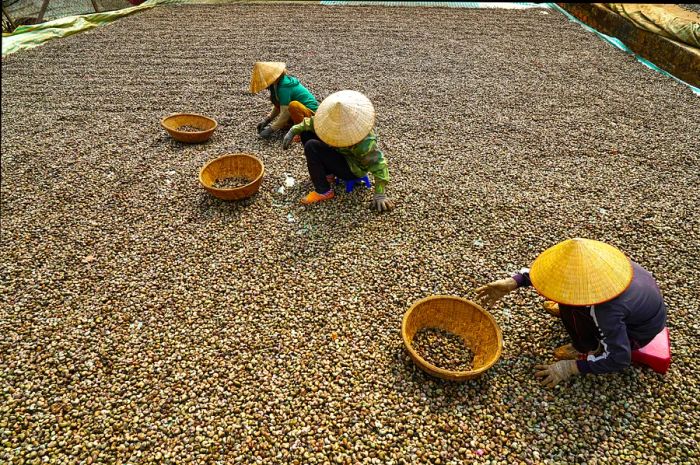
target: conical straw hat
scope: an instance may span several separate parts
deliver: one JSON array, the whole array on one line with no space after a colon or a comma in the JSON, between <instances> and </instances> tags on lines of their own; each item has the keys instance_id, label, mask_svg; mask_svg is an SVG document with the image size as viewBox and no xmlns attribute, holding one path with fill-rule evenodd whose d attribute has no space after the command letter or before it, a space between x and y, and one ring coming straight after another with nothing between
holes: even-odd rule
<instances>
[{"instance_id":1,"label":"conical straw hat","mask_svg":"<svg viewBox=\"0 0 700 465\"><path fill-rule=\"evenodd\" d=\"M328 145L334 147L349 147L363 140L373 128L375 119L375 110L370 100L360 92L349 90L344 90L332 94L321 102L314 117L314 129L319 138Z\"/></svg>"},{"instance_id":2,"label":"conical straw hat","mask_svg":"<svg viewBox=\"0 0 700 465\"><path fill-rule=\"evenodd\" d=\"M559 303L574 306L584 306L593 305L608 301L616 297L626 290L632 280L633 272L630 260L618 249L602 242L588 239L574 238L562 242L542 252L534 261L530 270L530 279L537 291L545 297Z\"/></svg>"},{"instance_id":3,"label":"conical straw hat","mask_svg":"<svg viewBox=\"0 0 700 465\"><path fill-rule=\"evenodd\" d=\"M282 75L286 68L286 64L283 62L256 62L253 67L250 87L250 91L255 94L263 90L273 83L278 78Z\"/></svg>"}]
</instances>

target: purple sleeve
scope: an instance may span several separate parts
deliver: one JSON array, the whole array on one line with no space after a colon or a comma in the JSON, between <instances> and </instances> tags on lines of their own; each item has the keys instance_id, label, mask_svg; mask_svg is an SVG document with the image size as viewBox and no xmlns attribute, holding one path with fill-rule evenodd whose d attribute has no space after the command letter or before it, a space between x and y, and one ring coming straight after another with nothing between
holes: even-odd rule
<instances>
[{"instance_id":1,"label":"purple sleeve","mask_svg":"<svg viewBox=\"0 0 700 465\"><path fill-rule=\"evenodd\" d=\"M591 315L598 329L603 353L599 355L589 355L586 360L577 360L577 367L581 373L589 373L600 374L620 371L631 365L631 349L624 318L624 313L613 305L602 304L591 308Z\"/></svg>"},{"instance_id":2,"label":"purple sleeve","mask_svg":"<svg viewBox=\"0 0 700 465\"><path fill-rule=\"evenodd\" d=\"M522 268L519 272L511 277L516 281L518 288L523 287L530 287L531 283L529 275L529 268Z\"/></svg>"}]
</instances>

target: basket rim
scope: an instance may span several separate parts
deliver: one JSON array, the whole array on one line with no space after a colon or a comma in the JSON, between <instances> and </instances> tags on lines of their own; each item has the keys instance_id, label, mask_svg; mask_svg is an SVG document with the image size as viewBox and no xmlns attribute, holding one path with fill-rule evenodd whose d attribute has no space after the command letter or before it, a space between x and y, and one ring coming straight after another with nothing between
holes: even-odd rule
<instances>
[{"instance_id":1,"label":"basket rim","mask_svg":"<svg viewBox=\"0 0 700 465\"><path fill-rule=\"evenodd\" d=\"M218 122L214 119L205 115L197 113L183 112L185 113L172 113L161 118L160 123L163 128L168 131L172 131L181 134L200 134L208 132L213 131L218 127ZM191 116L200 117L204 119L208 120L214 123L214 125L212 128L200 131L178 131L177 129L173 129L166 126L165 121L178 116Z\"/></svg>"},{"instance_id":2,"label":"basket rim","mask_svg":"<svg viewBox=\"0 0 700 465\"><path fill-rule=\"evenodd\" d=\"M465 376L472 376L481 374L492 367L499 359L502 353L503 343L502 331L495 319L491 314L478 304L462 297L446 295L432 295L421 299L413 303L405 313L402 320L401 333L404 345L414 359L420 360L426 366L437 373L441 374L453 379ZM481 312L486 315L493 325L496 331L498 341L496 353L491 362L486 365L475 370L463 371L450 370L438 367L427 361L414 350L407 337L407 324L409 316L415 309L419 305L431 300L437 300L439 299L457 300L474 306Z\"/></svg>"},{"instance_id":3,"label":"basket rim","mask_svg":"<svg viewBox=\"0 0 700 465\"><path fill-rule=\"evenodd\" d=\"M252 154L243 152L237 153L228 153L221 155L216 158L209 161L199 170L199 180L201 185L208 190L220 192L232 192L246 188L260 181L264 175L265 171L265 167L261 160ZM205 184L202 176L204 171L212 164L225 158L233 157L237 157L239 156L243 156L254 159L261 167L261 172L256 178L245 185L233 188L217 188L208 186Z\"/></svg>"}]
</instances>

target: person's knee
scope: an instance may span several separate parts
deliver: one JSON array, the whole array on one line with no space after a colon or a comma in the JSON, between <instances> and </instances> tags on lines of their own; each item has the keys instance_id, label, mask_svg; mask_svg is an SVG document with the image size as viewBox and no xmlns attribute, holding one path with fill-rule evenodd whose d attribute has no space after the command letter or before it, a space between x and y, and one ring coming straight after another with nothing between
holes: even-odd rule
<instances>
[{"instance_id":1,"label":"person's knee","mask_svg":"<svg viewBox=\"0 0 700 465\"><path fill-rule=\"evenodd\" d=\"M301 103L297 101L293 101L289 104L288 108L290 116L294 124L298 124L303 121L304 117L310 116L310 112L306 106Z\"/></svg>"},{"instance_id":2,"label":"person's knee","mask_svg":"<svg viewBox=\"0 0 700 465\"><path fill-rule=\"evenodd\" d=\"M305 150L315 152L313 153L318 153L323 147L324 146L323 142L317 139L309 139L304 145Z\"/></svg>"},{"instance_id":3,"label":"person's knee","mask_svg":"<svg viewBox=\"0 0 700 465\"><path fill-rule=\"evenodd\" d=\"M288 108L291 114L292 111L297 112L302 112L305 107L304 105L297 101L291 101L288 107Z\"/></svg>"},{"instance_id":4,"label":"person's knee","mask_svg":"<svg viewBox=\"0 0 700 465\"><path fill-rule=\"evenodd\" d=\"M304 145L304 151L307 158L315 159L319 156L324 144L320 140L314 139L309 139Z\"/></svg>"}]
</instances>

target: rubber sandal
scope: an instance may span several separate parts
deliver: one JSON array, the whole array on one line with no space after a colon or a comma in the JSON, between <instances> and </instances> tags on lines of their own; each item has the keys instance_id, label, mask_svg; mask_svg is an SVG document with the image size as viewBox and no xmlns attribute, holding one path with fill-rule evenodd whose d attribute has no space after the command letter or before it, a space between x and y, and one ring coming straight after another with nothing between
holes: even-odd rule
<instances>
[{"instance_id":1,"label":"rubber sandal","mask_svg":"<svg viewBox=\"0 0 700 465\"><path fill-rule=\"evenodd\" d=\"M307 205L327 200L331 199L335 196L333 190L329 190L326 194L320 194L314 191L310 193L303 199L301 201L302 204Z\"/></svg>"}]
</instances>

